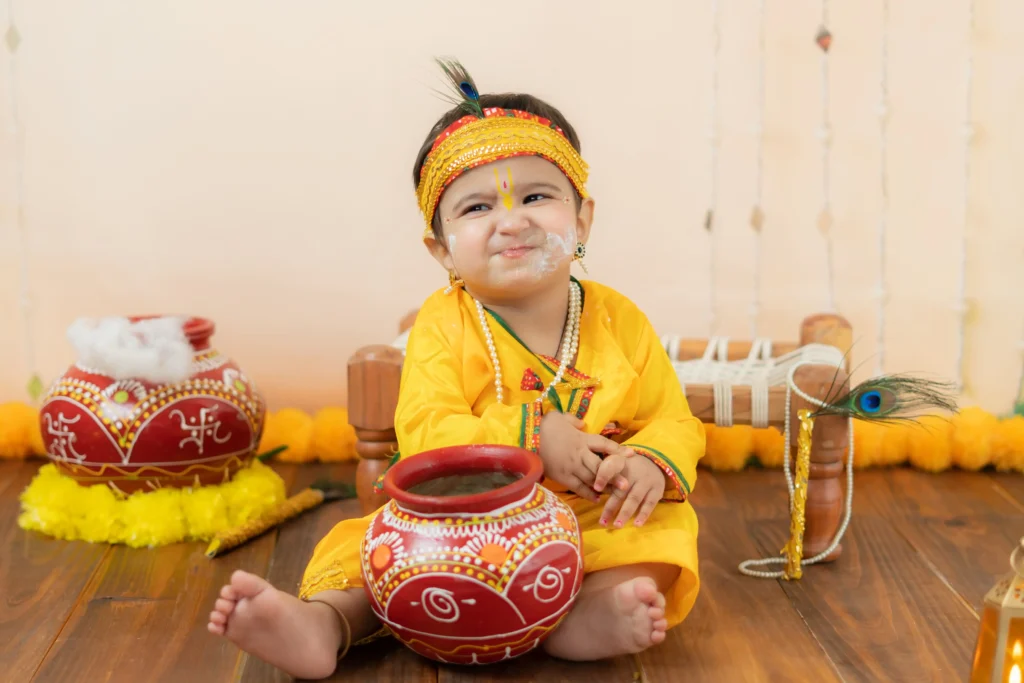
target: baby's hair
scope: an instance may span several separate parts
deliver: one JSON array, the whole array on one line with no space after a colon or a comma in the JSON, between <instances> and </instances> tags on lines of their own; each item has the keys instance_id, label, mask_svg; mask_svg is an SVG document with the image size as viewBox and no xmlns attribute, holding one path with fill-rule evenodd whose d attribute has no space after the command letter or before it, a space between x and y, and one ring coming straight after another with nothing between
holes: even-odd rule
<instances>
[{"instance_id":1,"label":"baby's hair","mask_svg":"<svg viewBox=\"0 0 1024 683\"><path fill-rule=\"evenodd\" d=\"M559 110L535 96L523 93L504 93L500 94L480 94L479 103L482 108L498 108L520 110L545 118L562 129L570 143L576 151L581 153L581 143L573 127ZM436 122L427 136L416 158L413 173L414 188L419 185L422 166L438 135L454 122L467 115L466 111L459 107L454 107L447 112ZM432 220L432 230L435 238L443 244L443 229L436 210ZM581 201L577 192L575 199L578 209Z\"/></svg>"}]
</instances>

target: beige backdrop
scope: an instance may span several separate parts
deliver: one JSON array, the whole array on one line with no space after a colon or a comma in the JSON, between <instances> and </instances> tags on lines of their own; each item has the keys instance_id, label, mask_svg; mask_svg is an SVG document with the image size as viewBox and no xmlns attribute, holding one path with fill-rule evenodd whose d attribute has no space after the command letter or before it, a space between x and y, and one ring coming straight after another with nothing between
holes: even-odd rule
<instances>
[{"instance_id":1,"label":"beige backdrop","mask_svg":"<svg viewBox=\"0 0 1024 683\"><path fill-rule=\"evenodd\" d=\"M48 381L72 359L63 331L76 316L183 311L216 319L218 345L261 382L273 407L344 404L346 358L359 345L392 340L398 319L446 278L422 247L409 167L426 131L445 107L430 91L438 82L430 56L447 53L462 58L484 90L528 90L560 106L581 133L599 213L587 260L592 276L623 290L645 308L660 331L705 337L709 332L709 281L714 268L717 333L749 337L754 239L748 221L755 190L759 54L757 1L720 0L718 221L713 264L703 222L711 191L708 133L712 86L712 2L642 1L388 2L193 0L14 0L21 41L13 71L5 49L0 73L0 400L24 398L32 344L37 367ZM965 70L968 52L968 1L893 0L889 24L889 101L886 371L921 370L954 378L957 347L957 303L965 192L969 189L968 294L974 302L966 347L967 402L1005 412L1016 394L1024 329L1024 201L1020 192L1024 139L1018 118L1024 107L1024 5L1018 0L976 0L973 114L977 124L969 187L965 187ZM825 244L815 225L821 202L820 53L814 42L823 6L813 0L766 1L761 333L792 339L802 316L826 308ZM883 29L881 0L830 3L833 227L836 306L856 326L856 358L873 371L878 319L880 172L879 102ZM24 251L16 218L16 136L10 95L15 84L24 145ZM30 326L19 309L22 257L27 258Z\"/></svg>"}]
</instances>

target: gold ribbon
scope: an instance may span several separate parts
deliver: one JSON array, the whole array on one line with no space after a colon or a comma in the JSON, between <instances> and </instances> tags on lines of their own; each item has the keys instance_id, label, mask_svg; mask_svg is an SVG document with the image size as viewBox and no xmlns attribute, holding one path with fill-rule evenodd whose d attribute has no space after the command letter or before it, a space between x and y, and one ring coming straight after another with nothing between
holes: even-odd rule
<instances>
[{"instance_id":1,"label":"gold ribbon","mask_svg":"<svg viewBox=\"0 0 1024 683\"><path fill-rule=\"evenodd\" d=\"M805 516L811 447L814 419L806 408L797 411L799 422L798 445L796 461L789 541L783 549L788 563L783 577L788 580L802 578L803 540L805 525Z\"/></svg>"}]
</instances>

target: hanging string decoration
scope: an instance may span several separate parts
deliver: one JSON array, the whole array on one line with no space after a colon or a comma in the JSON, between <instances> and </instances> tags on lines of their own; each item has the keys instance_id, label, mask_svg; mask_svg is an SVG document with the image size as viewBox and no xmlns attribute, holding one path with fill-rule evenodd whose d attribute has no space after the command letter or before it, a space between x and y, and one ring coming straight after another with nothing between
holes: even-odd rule
<instances>
[{"instance_id":1,"label":"hanging string decoration","mask_svg":"<svg viewBox=\"0 0 1024 683\"><path fill-rule=\"evenodd\" d=\"M9 113L14 152L13 156L14 172L14 203L15 225L19 251L19 285L18 304L22 319L24 338L24 353L30 378L26 389L33 403L37 403L44 390L43 383L37 369L33 339L32 306L29 265L29 241L25 219L24 200L24 136L19 112L17 55L22 41L15 17L14 0L8 0L8 26L4 34L4 44L9 56Z\"/></svg>"},{"instance_id":2,"label":"hanging string decoration","mask_svg":"<svg viewBox=\"0 0 1024 683\"><path fill-rule=\"evenodd\" d=\"M1022 332L1020 341L1018 346L1021 357L1021 372L1018 384L1018 389L1013 412L1018 415L1024 416L1024 326L1022 326Z\"/></svg>"},{"instance_id":3,"label":"hanging string decoration","mask_svg":"<svg viewBox=\"0 0 1024 683\"><path fill-rule=\"evenodd\" d=\"M833 226L830 179L831 133L829 112L830 92L829 65L828 56L832 41L832 35L828 29L828 0L822 0L822 22L815 40L821 51L820 63L821 69L821 124L817 134L821 146L822 182L822 205L818 217L817 226L824 239L825 245L827 284L826 288L827 296L826 312L835 312L834 272L833 251L831 231Z\"/></svg>"},{"instance_id":4,"label":"hanging string decoration","mask_svg":"<svg viewBox=\"0 0 1024 683\"><path fill-rule=\"evenodd\" d=\"M876 293L877 311L877 328L875 362L875 376L883 375L885 364L886 317L886 308L888 301L887 278L887 233L889 210L888 175L888 131L889 105L888 76L889 4L888 0L882 0L882 26L880 95L877 112L880 130L880 195L881 203L877 229L879 268L879 279Z\"/></svg>"},{"instance_id":5,"label":"hanging string decoration","mask_svg":"<svg viewBox=\"0 0 1024 683\"><path fill-rule=\"evenodd\" d=\"M750 221L754 236L753 277L753 293L750 311L751 323L751 339L757 339L759 328L761 285L761 253L762 241L761 237L765 218L762 206L763 180L763 164L765 97L765 23L764 0L759 0L758 5L759 29L758 56L758 94L757 117L754 132L756 139L755 196Z\"/></svg>"},{"instance_id":6,"label":"hanging string decoration","mask_svg":"<svg viewBox=\"0 0 1024 683\"><path fill-rule=\"evenodd\" d=\"M713 337L717 328L717 301L715 268L716 264L715 214L718 198L718 168L719 146L718 140L719 68L720 25L719 0L712 0L712 43L711 72L712 94L710 102L708 142L710 155L710 195L704 225L709 245L709 332Z\"/></svg>"},{"instance_id":7,"label":"hanging string decoration","mask_svg":"<svg viewBox=\"0 0 1024 683\"><path fill-rule=\"evenodd\" d=\"M958 287L957 300L954 309L959 318L955 373L956 384L960 392L965 392L967 383L964 376L966 333L971 311L971 306L967 296L966 278L967 274L968 240L970 224L970 193L972 148L974 135L973 110L974 53L973 42L975 23L975 0L968 0L967 56L965 68L965 115L963 127L964 149L962 222L960 264L958 276Z\"/></svg>"}]
</instances>

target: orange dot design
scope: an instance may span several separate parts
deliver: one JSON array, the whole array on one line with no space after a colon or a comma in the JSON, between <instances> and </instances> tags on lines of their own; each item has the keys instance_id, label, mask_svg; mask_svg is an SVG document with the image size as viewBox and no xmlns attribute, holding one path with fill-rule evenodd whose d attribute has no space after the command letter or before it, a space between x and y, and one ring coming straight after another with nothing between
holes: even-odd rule
<instances>
[{"instance_id":1,"label":"orange dot design","mask_svg":"<svg viewBox=\"0 0 1024 683\"><path fill-rule=\"evenodd\" d=\"M508 555L507 551L499 545L488 543L481 547L478 556L484 561L496 566L503 564Z\"/></svg>"},{"instance_id":2,"label":"orange dot design","mask_svg":"<svg viewBox=\"0 0 1024 683\"><path fill-rule=\"evenodd\" d=\"M374 569L379 571L388 566L392 558L392 553L391 548L387 545L381 545L373 551L371 558L371 563Z\"/></svg>"}]
</instances>

